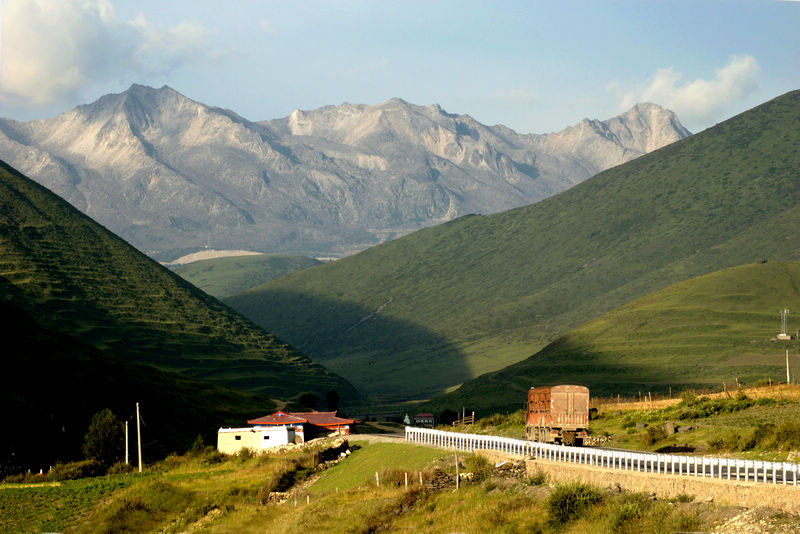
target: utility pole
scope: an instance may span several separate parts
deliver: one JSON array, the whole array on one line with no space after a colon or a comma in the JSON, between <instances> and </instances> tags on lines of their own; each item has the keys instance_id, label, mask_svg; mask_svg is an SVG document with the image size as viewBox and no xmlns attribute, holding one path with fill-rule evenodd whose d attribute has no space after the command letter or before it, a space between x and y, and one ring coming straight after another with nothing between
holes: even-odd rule
<instances>
[{"instance_id":1,"label":"utility pole","mask_svg":"<svg viewBox=\"0 0 800 534\"><path fill-rule=\"evenodd\" d=\"M790 381L790 377L789 356L789 352L787 348L786 353L786 376L787 384L791 383Z\"/></svg>"},{"instance_id":2,"label":"utility pole","mask_svg":"<svg viewBox=\"0 0 800 534\"><path fill-rule=\"evenodd\" d=\"M136 405L137 423L137 430L138 452L138 469L141 474L142 471L142 457L141 440L140 421L139 408L139 404L137 401Z\"/></svg>"},{"instance_id":3,"label":"utility pole","mask_svg":"<svg viewBox=\"0 0 800 534\"><path fill-rule=\"evenodd\" d=\"M128 426L128 421L126 421L125 424L125 464L128 465L129 463L129 447Z\"/></svg>"}]
</instances>

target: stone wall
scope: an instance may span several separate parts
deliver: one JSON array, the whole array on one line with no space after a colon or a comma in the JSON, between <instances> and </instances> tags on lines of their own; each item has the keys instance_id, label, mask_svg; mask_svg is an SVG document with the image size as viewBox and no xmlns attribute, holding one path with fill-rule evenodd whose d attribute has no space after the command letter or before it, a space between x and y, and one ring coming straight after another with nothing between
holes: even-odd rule
<instances>
[{"instance_id":1,"label":"stone wall","mask_svg":"<svg viewBox=\"0 0 800 534\"><path fill-rule=\"evenodd\" d=\"M671 498L680 495L691 495L698 501L706 501L750 508L766 507L778 509L793 513L800 513L800 487L717 479L689 476L644 473L541 460L525 459L527 476L532 476L539 472L543 472L549 480L565 482L577 481L601 487L619 487L626 491L653 493L660 498Z\"/></svg>"}]
</instances>

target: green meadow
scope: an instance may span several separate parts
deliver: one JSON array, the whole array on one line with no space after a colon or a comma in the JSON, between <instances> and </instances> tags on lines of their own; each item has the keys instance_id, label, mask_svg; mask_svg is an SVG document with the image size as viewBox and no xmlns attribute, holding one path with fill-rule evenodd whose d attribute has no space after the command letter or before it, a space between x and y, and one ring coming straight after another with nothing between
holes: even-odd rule
<instances>
[{"instance_id":1,"label":"green meadow","mask_svg":"<svg viewBox=\"0 0 800 534\"><path fill-rule=\"evenodd\" d=\"M267 282L289 273L321 264L321 262L311 258L274 254L251 255L219 258L198 261L176 267L172 270L183 278L210 295L220 299L231 296Z\"/></svg>"}]
</instances>

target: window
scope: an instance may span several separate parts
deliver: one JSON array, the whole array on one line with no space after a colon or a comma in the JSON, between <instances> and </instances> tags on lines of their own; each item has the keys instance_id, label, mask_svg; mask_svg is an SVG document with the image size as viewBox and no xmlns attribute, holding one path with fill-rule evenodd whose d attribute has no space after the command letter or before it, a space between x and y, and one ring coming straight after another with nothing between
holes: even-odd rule
<instances>
[{"instance_id":1,"label":"window","mask_svg":"<svg viewBox=\"0 0 800 534\"><path fill-rule=\"evenodd\" d=\"M235 438L235 440L239 441L241 440L241 436L240 435L236 435Z\"/></svg>"},{"instance_id":2,"label":"window","mask_svg":"<svg viewBox=\"0 0 800 534\"><path fill-rule=\"evenodd\" d=\"M264 435L263 438L265 440L267 440L271 437L268 435Z\"/></svg>"}]
</instances>

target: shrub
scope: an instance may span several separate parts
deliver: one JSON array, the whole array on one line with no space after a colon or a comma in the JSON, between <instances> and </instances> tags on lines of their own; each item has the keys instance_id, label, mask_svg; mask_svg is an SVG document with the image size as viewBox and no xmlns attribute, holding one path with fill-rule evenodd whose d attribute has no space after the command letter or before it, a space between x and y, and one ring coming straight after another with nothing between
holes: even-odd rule
<instances>
[{"instance_id":1,"label":"shrub","mask_svg":"<svg viewBox=\"0 0 800 534\"><path fill-rule=\"evenodd\" d=\"M537 471L531 476L526 479L528 485L536 486L543 485L547 483L547 477L545 473L537 468Z\"/></svg>"},{"instance_id":2,"label":"shrub","mask_svg":"<svg viewBox=\"0 0 800 534\"><path fill-rule=\"evenodd\" d=\"M683 390L680 395L681 401L678 405L686 406L690 406L694 405L697 401L697 396L694 391L688 390Z\"/></svg>"},{"instance_id":3,"label":"shrub","mask_svg":"<svg viewBox=\"0 0 800 534\"><path fill-rule=\"evenodd\" d=\"M224 461L227 457L227 455L212 447L207 447L204 452L202 458L202 463L205 465L215 465L220 463Z\"/></svg>"},{"instance_id":4,"label":"shrub","mask_svg":"<svg viewBox=\"0 0 800 534\"><path fill-rule=\"evenodd\" d=\"M731 452L739 450L742 445L738 433L729 432L725 434L719 435L708 442L709 448L711 451L724 452Z\"/></svg>"},{"instance_id":5,"label":"shrub","mask_svg":"<svg viewBox=\"0 0 800 534\"><path fill-rule=\"evenodd\" d=\"M784 450L795 450L800 449L800 422L794 421L784 421L775 429L773 441L775 447Z\"/></svg>"},{"instance_id":6,"label":"shrub","mask_svg":"<svg viewBox=\"0 0 800 534\"><path fill-rule=\"evenodd\" d=\"M204 440L201 434L198 434L191 446L188 452L192 456L201 456L204 452L206 448Z\"/></svg>"},{"instance_id":7,"label":"shrub","mask_svg":"<svg viewBox=\"0 0 800 534\"><path fill-rule=\"evenodd\" d=\"M50 471L45 477L49 480L57 481L68 480L74 480L82 478L102 475L104 471L104 466L98 461L93 458L88 460L59 464L54 465Z\"/></svg>"},{"instance_id":8,"label":"shrub","mask_svg":"<svg viewBox=\"0 0 800 534\"><path fill-rule=\"evenodd\" d=\"M117 462L108 469L107 474L119 474L132 473L136 468L132 465L121 461Z\"/></svg>"},{"instance_id":9,"label":"shrub","mask_svg":"<svg viewBox=\"0 0 800 534\"><path fill-rule=\"evenodd\" d=\"M235 460L239 462L243 462L251 459L255 457L256 453L251 449L247 447L244 447L232 455Z\"/></svg>"},{"instance_id":10,"label":"shrub","mask_svg":"<svg viewBox=\"0 0 800 534\"><path fill-rule=\"evenodd\" d=\"M551 523L556 526L565 524L583 513L586 509L599 503L602 501L602 495L599 489L582 483L568 483L570 484L557 485L550 494L546 501L545 506Z\"/></svg>"},{"instance_id":11,"label":"shrub","mask_svg":"<svg viewBox=\"0 0 800 534\"><path fill-rule=\"evenodd\" d=\"M660 426L647 426L644 438L644 442L645 446L649 446L666 437L666 434Z\"/></svg>"},{"instance_id":12,"label":"shrub","mask_svg":"<svg viewBox=\"0 0 800 534\"><path fill-rule=\"evenodd\" d=\"M493 468L492 464L483 456L476 454L472 454L464 458L464 471L473 473L473 481L480 482L484 480L490 476Z\"/></svg>"},{"instance_id":13,"label":"shrub","mask_svg":"<svg viewBox=\"0 0 800 534\"><path fill-rule=\"evenodd\" d=\"M623 494L610 508L608 515L609 531L614 532L620 531L629 522L643 517L649 508L651 503L647 495L639 493L632 493L630 494Z\"/></svg>"}]
</instances>

